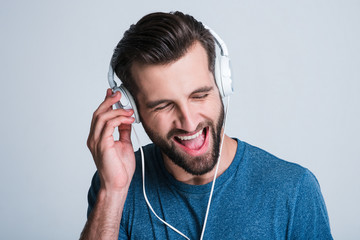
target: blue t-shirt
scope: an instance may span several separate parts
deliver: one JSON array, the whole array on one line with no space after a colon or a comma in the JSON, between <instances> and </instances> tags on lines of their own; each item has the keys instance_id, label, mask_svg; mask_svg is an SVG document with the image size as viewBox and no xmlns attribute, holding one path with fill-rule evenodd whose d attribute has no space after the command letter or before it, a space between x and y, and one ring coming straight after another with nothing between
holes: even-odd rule
<instances>
[{"instance_id":1,"label":"blue t-shirt","mask_svg":"<svg viewBox=\"0 0 360 240\"><path fill-rule=\"evenodd\" d=\"M332 239L326 207L316 178L310 171L296 164L284 161L258 148L238 140L238 146L234 160L226 171L217 178L205 232L203 239ZM178 181L165 169L160 149L152 143L144 147L146 176L146 192L151 205L159 216L191 239L199 239L200 237L212 183L201 185L190 185ZM136 169L128 193L123 212L120 226L119 239L184 239L183 237L159 221L147 206L142 191L141 159L139 151L136 155ZM88 213L90 213L96 202L96 196L100 186L100 181L97 173L95 173L88 195L89 206Z\"/></svg>"}]
</instances>

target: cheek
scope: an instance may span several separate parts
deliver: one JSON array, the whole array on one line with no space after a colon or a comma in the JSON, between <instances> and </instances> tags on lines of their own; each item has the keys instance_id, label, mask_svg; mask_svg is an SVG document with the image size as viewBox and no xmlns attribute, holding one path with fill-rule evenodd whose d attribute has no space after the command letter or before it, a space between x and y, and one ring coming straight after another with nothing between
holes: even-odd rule
<instances>
[{"instance_id":1,"label":"cheek","mask_svg":"<svg viewBox=\"0 0 360 240\"><path fill-rule=\"evenodd\" d=\"M171 129L171 122L170 118L167 117L159 114L152 115L150 114L148 115L144 114L143 122L143 126L144 125L153 132L162 137L167 135L167 134Z\"/></svg>"},{"instance_id":2,"label":"cheek","mask_svg":"<svg viewBox=\"0 0 360 240\"><path fill-rule=\"evenodd\" d=\"M205 102L198 107L200 112L203 117L209 118L213 120L219 115L221 111L222 105L221 101L222 101L220 97L214 96L213 98L209 99L209 101Z\"/></svg>"}]
</instances>

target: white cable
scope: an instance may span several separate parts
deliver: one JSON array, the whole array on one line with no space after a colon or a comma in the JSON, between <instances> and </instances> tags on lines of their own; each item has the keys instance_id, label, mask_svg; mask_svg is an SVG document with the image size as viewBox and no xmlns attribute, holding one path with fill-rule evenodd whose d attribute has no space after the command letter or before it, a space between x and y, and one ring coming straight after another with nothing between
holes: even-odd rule
<instances>
[{"instance_id":1,"label":"white cable","mask_svg":"<svg viewBox=\"0 0 360 240\"><path fill-rule=\"evenodd\" d=\"M218 159L216 168L215 172L211 189L209 198L206 212L204 221L201 235L200 240L202 240L204 235L205 230L208 216L210 208L212 197L216 179L217 178L217 174L221 157L222 149L225 133L226 121L228 110L230 98L229 96L227 99L227 105L225 109L225 115L224 117L223 132L220 147Z\"/></svg>"},{"instance_id":2,"label":"white cable","mask_svg":"<svg viewBox=\"0 0 360 240\"><path fill-rule=\"evenodd\" d=\"M155 216L163 223L176 232L185 238L189 240L191 239L189 238L184 234L171 225L169 224L157 215L155 211L153 209L147 197L145 189L145 168L144 155L142 147L139 139L134 127L133 128L134 132L139 145L140 150L141 154L142 164L142 176L143 190L143 194L146 202L148 206Z\"/></svg>"},{"instance_id":3,"label":"white cable","mask_svg":"<svg viewBox=\"0 0 360 240\"><path fill-rule=\"evenodd\" d=\"M185 238L189 240L190 240L190 238L158 216L152 207L147 197L145 187L145 166L144 155L140 140L138 136L134 127L132 126L133 131L138 142L141 154L142 166L142 174L143 194L146 202L148 206L155 216L164 224ZM204 235L205 230L208 216L210 208L212 197L216 179L220 161L221 157L222 148L225 134L225 130L227 114L229 105L230 97L228 97L227 101L227 105L225 109L225 112L223 128L223 132L221 140L220 149L215 172L209 198L206 212L204 221L201 235L200 240L202 240Z\"/></svg>"}]
</instances>

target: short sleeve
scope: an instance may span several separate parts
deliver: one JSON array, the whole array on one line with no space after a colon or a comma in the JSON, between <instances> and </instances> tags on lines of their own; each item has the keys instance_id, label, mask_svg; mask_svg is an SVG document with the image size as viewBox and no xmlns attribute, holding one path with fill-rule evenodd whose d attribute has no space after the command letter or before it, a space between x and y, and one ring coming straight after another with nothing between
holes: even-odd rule
<instances>
[{"instance_id":1,"label":"short sleeve","mask_svg":"<svg viewBox=\"0 0 360 240\"><path fill-rule=\"evenodd\" d=\"M100 178L99 180L98 172L96 171L92 178L91 185L88 192L88 205L87 216L88 218L93 209L95 205L98 192L99 192L100 186Z\"/></svg>"},{"instance_id":2,"label":"short sleeve","mask_svg":"<svg viewBox=\"0 0 360 240\"><path fill-rule=\"evenodd\" d=\"M331 235L329 220L327 211L326 207L320 188L319 184L315 176L307 169L297 187L296 195L294 201L294 205L292 222L289 233L290 239L333 239Z\"/></svg>"}]
</instances>

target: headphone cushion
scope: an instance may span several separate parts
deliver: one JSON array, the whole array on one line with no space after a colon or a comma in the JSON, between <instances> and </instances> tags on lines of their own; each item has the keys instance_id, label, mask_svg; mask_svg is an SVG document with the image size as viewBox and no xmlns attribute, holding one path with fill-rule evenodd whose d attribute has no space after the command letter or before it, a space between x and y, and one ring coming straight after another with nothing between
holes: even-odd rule
<instances>
[{"instance_id":1,"label":"headphone cushion","mask_svg":"<svg viewBox=\"0 0 360 240\"><path fill-rule=\"evenodd\" d=\"M223 89L221 79L222 78L221 73L220 64L218 58L215 61L215 80L221 96L223 99Z\"/></svg>"},{"instance_id":2,"label":"headphone cushion","mask_svg":"<svg viewBox=\"0 0 360 240\"><path fill-rule=\"evenodd\" d=\"M221 56L220 63L221 80L222 90L222 97L226 97L232 94L233 92L233 86L231 76L230 59L226 56Z\"/></svg>"},{"instance_id":3,"label":"headphone cushion","mask_svg":"<svg viewBox=\"0 0 360 240\"><path fill-rule=\"evenodd\" d=\"M135 101L133 97L127 89L121 84L120 86L113 89L113 92L119 92L121 93L121 97L120 101L115 104L115 107L118 109L122 108L123 109L133 109L134 113L135 123L140 123L140 119L139 115Z\"/></svg>"}]
</instances>

